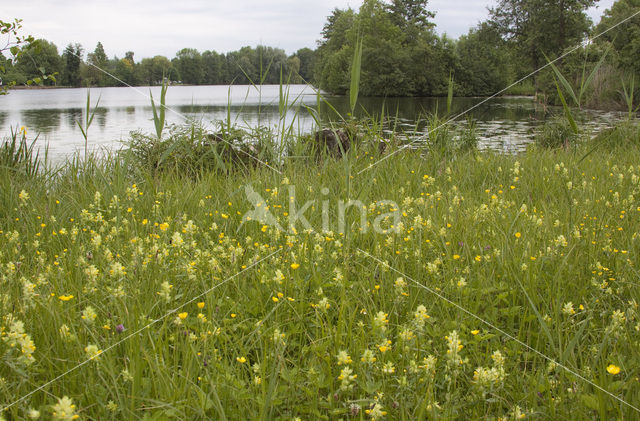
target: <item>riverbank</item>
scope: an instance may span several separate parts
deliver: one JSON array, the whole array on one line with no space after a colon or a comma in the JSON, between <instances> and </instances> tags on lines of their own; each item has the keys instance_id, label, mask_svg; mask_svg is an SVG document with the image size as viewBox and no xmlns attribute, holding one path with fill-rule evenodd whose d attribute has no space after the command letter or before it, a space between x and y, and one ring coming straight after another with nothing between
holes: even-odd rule
<instances>
[{"instance_id":1,"label":"riverbank","mask_svg":"<svg viewBox=\"0 0 640 421\"><path fill-rule=\"evenodd\" d=\"M466 418L630 418L637 413L631 406L640 399L638 288L640 141L613 135L564 149L548 150L534 147L516 156L457 149L375 151L354 143L344 159L291 153L286 160L187 172L174 165L150 167L125 155L76 161L48 176L0 168L0 228L5 246L0 254L3 290L0 308L2 332L0 401L11 406L3 415L9 419L26 418L32 409L47 417L62 410L90 419L118 419L150 416L186 419L307 418L383 419Z\"/></svg>"},{"instance_id":2,"label":"riverbank","mask_svg":"<svg viewBox=\"0 0 640 421\"><path fill-rule=\"evenodd\" d=\"M65 89L74 88L70 86L51 86L39 85L35 84L37 85L15 85L9 88L9 91L14 90L39 90L60 89Z\"/></svg>"}]
</instances>

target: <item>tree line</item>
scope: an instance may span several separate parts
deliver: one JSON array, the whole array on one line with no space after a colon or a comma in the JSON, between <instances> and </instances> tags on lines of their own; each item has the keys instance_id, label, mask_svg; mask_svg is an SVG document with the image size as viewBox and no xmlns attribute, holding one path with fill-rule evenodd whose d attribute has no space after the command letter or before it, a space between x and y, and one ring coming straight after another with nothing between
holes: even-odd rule
<instances>
[{"instance_id":1,"label":"tree line","mask_svg":"<svg viewBox=\"0 0 640 421\"><path fill-rule=\"evenodd\" d=\"M428 0L365 0L359 9L335 9L328 17L316 49L303 48L288 57L284 50L263 46L242 48L238 51L223 53L184 48L171 59L161 56L135 61L133 52L127 52L123 58L108 58L101 43L85 56L81 44L69 44L60 55L54 43L42 39L24 46L15 63L0 57L0 67L5 66L5 80L16 80L18 84L43 74L58 75L41 83L67 86L157 85L165 79L186 84L197 84L300 83L307 82L333 94L347 94L350 85L351 65L357 43L362 43L360 93L364 96L445 96L452 80L456 96L482 96L496 93L593 36L599 34L640 10L640 0L618 0L604 15L596 27L585 12L599 0L500 0L489 11L489 18L456 39L437 33ZM596 42L583 47L557 64L574 85L606 55L606 61L592 81L591 105L615 102L622 83L640 72L640 22L634 19L598 38ZM508 92L514 93L539 94L553 102L557 92L553 73L548 68Z\"/></svg>"},{"instance_id":2,"label":"tree line","mask_svg":"<svg viewBox=\"0 0 640 421\"><path fill-rule=\"evenodd\" d=\"M101 42L98 42L94 50L85 55L84 47L77 43L68 45L60 55L55 44L44 39L39 39L22 47L16 61L8 60L0 54L0 63L5 69L4 79L20 85L44 75L55 75L42 81L41 84L73 87L90 86L124 86L157 85L166 79L172 82L194 85L261 84L278 84L281 80L286 83L298 83L311 82L312 76L311 62L315 52L308 48L303 48L288 57L284 50L265 46L247 47L225 54L207 50L201 53L193 48L183 48L171 59L161 55L136 61L132 51L126 52L124 58L108 57Z\"/></svg>"},{"instance_id":3,"label":"tree line","mask_svg":"<svg viewBox=\"0 0 640 421\"><path fill-rule=\"evenodd\" d=\"M490 95L529 75L547 63L574 48L589 37L600 33L640 10L640 0L619 0L605 12L599 25L595 26L585 11L596 4L598 0L499 0L496 6L489 9L489 18L456 40L436 33L433 21L434 13L428 10L428 0L365 0L359 10L335 9L325 24L316 54L315 82L326 91L344 94L349 88L351 63L357 43L362 42L361 76L360 93L365 96L447 96L450 79L454 84L454 93L459 96ZM598 100L603 100L603 95L615 96L621 80L640 72L640 26L638 19L633 19L568 56L558 64L571 83L578 83L585 71L596 66L603 54L607 53L605 65L600 68L594 82L598 91ZM515 88L511 92L538 93L552 99L557 91L551 69L532 75L525 84Z\"/></svg>"}]
</instances>

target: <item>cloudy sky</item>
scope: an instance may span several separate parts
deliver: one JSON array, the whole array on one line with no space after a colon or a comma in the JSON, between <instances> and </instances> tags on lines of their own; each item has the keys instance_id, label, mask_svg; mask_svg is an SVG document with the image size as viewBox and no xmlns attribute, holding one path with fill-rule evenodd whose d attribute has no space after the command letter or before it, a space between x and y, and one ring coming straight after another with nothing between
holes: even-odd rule
<instances>
[{"instance_id":1,"label":"cloudy sky","mask_svg":"<svg viewBox=\"0 0 640 421\"><path fill-rule=\"evenodd\" d=\"M86 50L93 50L98 41L102 42L108 55L122 57L127 50L133 50L137 60L159 54L172 58L180 48L191 47L203 51L208 49L226 53L246 45L254 46L260 44L281 48L291 53L302 47L314 48L327 17L334 8L360 7L362 0L168 0L30 0L26 1L3 1L0 20L8 20L17 17L23 19L24 32L53 41L61 51L70 42L80 42ZM436 12L437 31L456 38L487 17L487 7L495 4L496 0L430 0L429 9ZM614 0L600 0L599 7L588 12L597 24L602 12L613 4Z\"/></svg>"}]
</instances>

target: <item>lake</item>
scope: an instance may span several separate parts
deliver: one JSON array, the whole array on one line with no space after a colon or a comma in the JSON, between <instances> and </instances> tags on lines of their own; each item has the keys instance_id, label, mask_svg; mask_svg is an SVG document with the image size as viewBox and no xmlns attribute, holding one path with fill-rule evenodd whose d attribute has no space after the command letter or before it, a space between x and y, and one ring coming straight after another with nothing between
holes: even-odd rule
<instances>
[{"instance_id":1,"label":"lake","mask_svg":"<svg viewBox=\"0 0 640 421\"><path fill-rule=\"evenodd\" d=\"M9 95L0 96L0 138L8 137L12 128L18 131L22 125L27 128L29 140L38 135L38 146L49 145L49 157L54 161L59 161L84 148L84 139L75 121L82 121L87 98L87 90L83 88L12 90ZM279 100L281 87L274 85L258 86L170 86L166 96L167 110L167 122L180 124L191 119L197 120L214 131L218 121L230 118L238 127L277 126L280 120ZM150 91L158 102L161 87L113 87L90 89L92 106L100 99L88 136L89 150L120 148L131 131L138 130L149 133L155 133L149 96ZM537 104L529 97L503 97L492 99L472 110L468 115L475 120L481 147L506 152L521 151L533 138L533 131L548 115L549 109ZM425 130L424 118L427 113L446 110L446 98L360 98L357 116L379 116L383 109L396 121L396 127L405 131ZM305 106L316 108L317 96L314 88L306 85L292 85L287 88L289 108L283 120L287 125L292 124L299 132L310 132L315 128L313 119ZM617 112L587 111L586 116L587 126L595 130L608 126L625 115ZM454 98L452 113L458 114L483 101L483 98ZM349 109L349 97L326 96L327 102L345 117ZM325 120L336 116L327 104L321 104L320 113ZM465 115L453 124L467 124Z\"/></svg>"}]
</instances>

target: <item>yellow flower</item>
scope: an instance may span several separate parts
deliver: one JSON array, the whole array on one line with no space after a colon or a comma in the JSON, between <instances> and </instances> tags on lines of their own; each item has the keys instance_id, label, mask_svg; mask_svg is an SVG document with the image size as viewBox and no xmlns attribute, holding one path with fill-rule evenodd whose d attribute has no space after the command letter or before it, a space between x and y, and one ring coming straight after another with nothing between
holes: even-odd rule
<instances>
[{"instance_id":1,"label":"yellow flower","mask_svg":"<svg viewBox=\"0 0 640 421\"><path fill-rule=\"evenodd\" d=\"M514 234L516 238L521 238L521 233L519 232L517 232Z\"/></svg>"},{"instance_id":2,"label":"yellow flower","mask_svg":"<svg viewBox=\"0 0 640 421\"><path fill-rule=\"evenodd\" d=\"M351 358L348 354L347 351L342 350L340 351L339 351L336 357L337 359L337 364L340 365L353 363Z\"/></svg>"},{"instance_id":3,"label":"yellow flower","mask_svg":"<svg viewBox=\"0 0 640 421\"><path fill-rule=\"evenodd\" d=\"M183 312L178 314L178 317L182 320L186 319L188 317L188 313L187 312Z\"/></svg>"},{"instance_id":4,"label":"yellow flower","mask_svg":"<svg viewBox=\"0 0 640 421\"><path fill-rule=\"evenodd\" d=\"M279 301L278 297L274 296L272 296L272 300L273 302L277 302Z\"/></svg>"},{"instance_id":5,"label":"yellow flower","mask_svg":"<svg viewBox=\"0 0 640 421\"><path fill-rule=\"evenodd\" d=\"M481 331L477 330L474 330L470 332L472 333L471 334L475 336L476 335Z\"/></svg>"},{"instance_id":6,"label":"yellow flower","mask_svg":"<svg viewBox=\"0 0 640 421\"><path fill-rule=\"evenodd\" d=\"M21 191L18 196L22 203L24 203L28 200L30 196L29 195L25 190L21 190Z\"/></svg>"},{"instance_id":7,"label":"yellow flower","mask_svg":"<svg viewBox=\"0 0 640 421\"><path fill-rule=\"evenodd\" d=\"M94 360L98 358L102 352L96 345L90 344L84 348L87 358Z\"/></svg>"},{"instance_id":8,"label":"yellow flower","mask_svg":"<svg viewBox=\"0 0 640 421\"><path fill-rule=\"evenodd\" d=\"M69 301L75 297L72 295L61 295L63 296L58 296L59 300L64 301Z\"/></svg>"},{"instance_id":9,"label":"yellow flower","mask_svg":"<svg viewBox=\"0 0 640 421\"><path fill-rule=\"evenodd\" d=\"M160 223L159 227L162 231L166 231L169 227L169 224L165 222L161 224Z\"/></svg>"},{"instance_id":10,"label":"yellow flower","mask_svg":"<svg viewBox=\"0 0 640 421\"><path fill-rule=\"evenodd\" d=\"M197 306L199 309L203 309L205 305L205 303L203 302L199 302L198 304L197 302Z\"/></svg>"},{"instance_id":11,"label":"yellow flower","mask_svg":"<svg viewBox=\"0 0 640 421\"><path fill-rule=\"evenodd\" d=\"M456 260L460 259L460 255L455 254L454 256L453 254L453 259Z\"/></svg>"},{"instance_id":12,"label":"yellow flower","mask_svg":"<svg viewBox=\"0 0 640 421\"><path fill-rule=\"evenodd\" d=\"M613 364L610 364L607 368L607 372L610 374L615 375L619 374L621 370L620 367Z\"/></svg>"},{"instance_id":13,"label":"yellow flower","mask_svg":"<svg viewBox=\"0 0 640 421\"><path fill-rule=\"evenodd\" d=\"M295 270L299 268L301 266L297 263L293 263L289 266L294 270Z\"/></svg>"},{"instance_id":14,"label":"yellow flower","mask_svg":"<svg viewBox=\"0 0 640 421\"><path fill-rule=\"evenodd\" d=\"M239 363L243 364L247 361L245 357L244 356L242 357L237 357L236 359Z\"/></svg>"}]
</instances>

